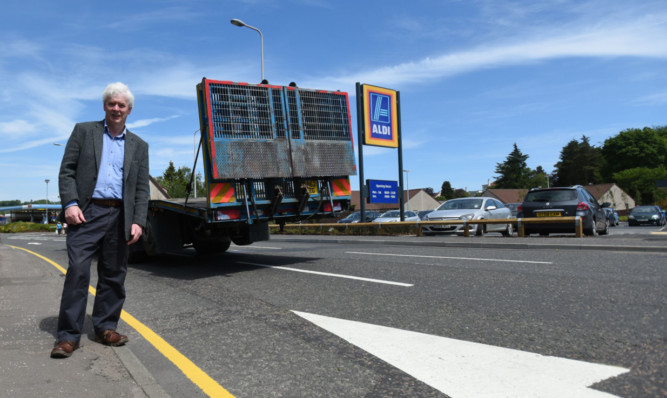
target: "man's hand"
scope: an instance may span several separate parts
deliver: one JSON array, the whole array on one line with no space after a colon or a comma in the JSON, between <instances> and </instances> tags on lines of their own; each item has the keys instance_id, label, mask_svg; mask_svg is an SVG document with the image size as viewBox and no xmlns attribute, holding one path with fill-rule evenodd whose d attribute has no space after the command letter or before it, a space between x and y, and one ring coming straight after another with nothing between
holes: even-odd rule
<instances>
[{"instance_id":1,"label":"man's hand","mask_svg":"<svg viewBox=\"0 0 667 398\"><path fill-rule=\"evenodd\" d=\"M77 225L86 222L83 213L78 205L74 205L65 209L65 218L66 222L70 225Z\"/></svg>"},{"instance_id":2,"label":"man's hand","mask_svg":"<svg viewBox=\"0 0 667 398\"><path fill-rule=\"evenodd\" d=\"M130 241L128 241L128 245L130 245L138 241L142 234L143 229L140 225L136 224L132 224L131 227L131 237L132 237Z\"/></svg>"}]
</instances>

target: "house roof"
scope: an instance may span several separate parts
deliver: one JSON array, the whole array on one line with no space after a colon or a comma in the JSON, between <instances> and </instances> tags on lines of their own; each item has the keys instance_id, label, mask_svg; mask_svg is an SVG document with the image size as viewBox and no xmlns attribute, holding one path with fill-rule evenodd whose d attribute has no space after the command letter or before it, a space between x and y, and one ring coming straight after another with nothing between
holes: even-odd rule
<instances>
[{"instance_id":1,"label":"house roof","mask_svg":"<svg viewBox=\"0 0 667 398\"><path fill-rule=\"evenodd\" d=\"M365 209L370 210L379 210L381 211L399 209L399 203L391 204L373 203L369 203L365 202ZM405 203L411 199L425 189L418 188L420 189L412 189L404 191L404 197ZM351 191L351 204L358 208L360 205L360 191Z\"/></svg>"},{"instance_id":2,"label":"house roof","mask_svg":"<svg viewBox=\"0 0 667 398\"><path fill-rule=\"evenodd\" d=\"M589 185L584 186L589 193L597 200L600 200L604 194L610 190L615 184L613 183L607 183L603 184Z\"/></svg>"},{"instance_id":3,"label":"house roof","mask_svg":"<svg viewBox=\"0 0 667 398\"><path fill-rule=\"evenodd\" d=\"M500 200L504 203L521 203L524 197L528 191L528 189L486 189L482 194L482 196L491 196L496 198Z\"/></svg>"},{"instance_id":4,"label":"house roof","mask_svg":"<svg viewBox=\"0 0 667 398\"><path fill-rule=\"evenodd\" d=\"M500 200L504 203L517 203L522 202L524 197L528 191L528 189L488 189L481 194L484 196L491 196ZM603 196L606 193L617 184L611 183L606 183L604 184L586 185L585 188L596 200L600 200Z\"/></svg>"}]
</instances>

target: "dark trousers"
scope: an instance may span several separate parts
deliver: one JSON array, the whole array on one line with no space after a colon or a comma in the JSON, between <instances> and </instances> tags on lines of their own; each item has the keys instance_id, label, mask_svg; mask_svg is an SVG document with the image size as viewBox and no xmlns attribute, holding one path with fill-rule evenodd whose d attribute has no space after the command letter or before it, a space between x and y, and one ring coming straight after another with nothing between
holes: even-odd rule
<instances>
[{"instance_id":1,"label":"dark trousers","mask_svg":"<svg viewBox=\"0 0 667 398\"><path fill-rule=\"evenodd\" d=\"M68 226L67 245L69 264L65 279L61 301L58 324L58 341L68 341L79 342L82 333L87 303L91 263L94 258L98 258L97 267L98 279L92 317L95 333L100 333L108 329L116 329L125 299L124 283L127 271L128 249L124 234L122 207L105 207L93 203L83 212L86 222L75 226Z\"/></svg>"}]
</instances>

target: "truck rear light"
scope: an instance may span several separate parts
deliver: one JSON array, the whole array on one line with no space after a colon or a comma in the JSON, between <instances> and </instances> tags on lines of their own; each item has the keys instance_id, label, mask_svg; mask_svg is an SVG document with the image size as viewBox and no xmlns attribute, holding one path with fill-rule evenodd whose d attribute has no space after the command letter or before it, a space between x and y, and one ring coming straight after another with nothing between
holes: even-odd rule
<instances>
[{"instance_id":1,"label":"truck rear light","mask_svg":"<svg viewBox=\"0 0 667 398\"><path fill-rule=\"evenodd\" d=\"M576 209L578 211L588 211L589 209L589 207L587 203L583 202L579 202Z\"/></svg>"},{"instance_id":2,"label":"truck rear light","mask_svg":"<svg viewBox=\"0 0 667 398\"><path fill-rule=\"evenodd\" d=\"M326 212L331 212L332 210L332 208L331 203L328 202L323 204L323 211ZM333 211L341 211L342 209L340 202L334 200Z\"/></svg>"},{"instance_id":3,"label":"truck rear light","mask_svg":"<svg viewBox=\"0 0 667 398\"><path fill-rule=\"evenodd\" d=\"M240 219L241 217L241 213L240 209L225 209L223 210L218 210L216 213L216 220L218 221L229 220L233 220Z\"/></svg>"},{"instance_id":4,"label":"truck rear light","mask_svg":"<svg viewBox=\"0 0 667 398\"><path fill-rule=\"evenodd\" d=\"M517 209L517 213L523 212L523 208L522 204L518 206Z\"/></svg>"}]
</instances>

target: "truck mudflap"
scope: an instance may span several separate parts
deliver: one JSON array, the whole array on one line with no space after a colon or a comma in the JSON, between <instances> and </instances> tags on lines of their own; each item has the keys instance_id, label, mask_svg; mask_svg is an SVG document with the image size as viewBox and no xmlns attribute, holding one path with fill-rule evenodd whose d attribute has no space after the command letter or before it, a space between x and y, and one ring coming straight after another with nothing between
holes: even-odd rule
<instances>
[{"instance_id":1,"label":"truck mudflap","mask_svg":"<svg viewBox=\"0 0 667 398\"><path fill-rule=\"evenodd\" d=\"M231 238L232 242L237 245L248 245L256 242L270 240L269 227L268 222L259 222L251 224L242 224L241 228L239 228L238 233L232 235Z\"/></svg>"}]
</instances>

